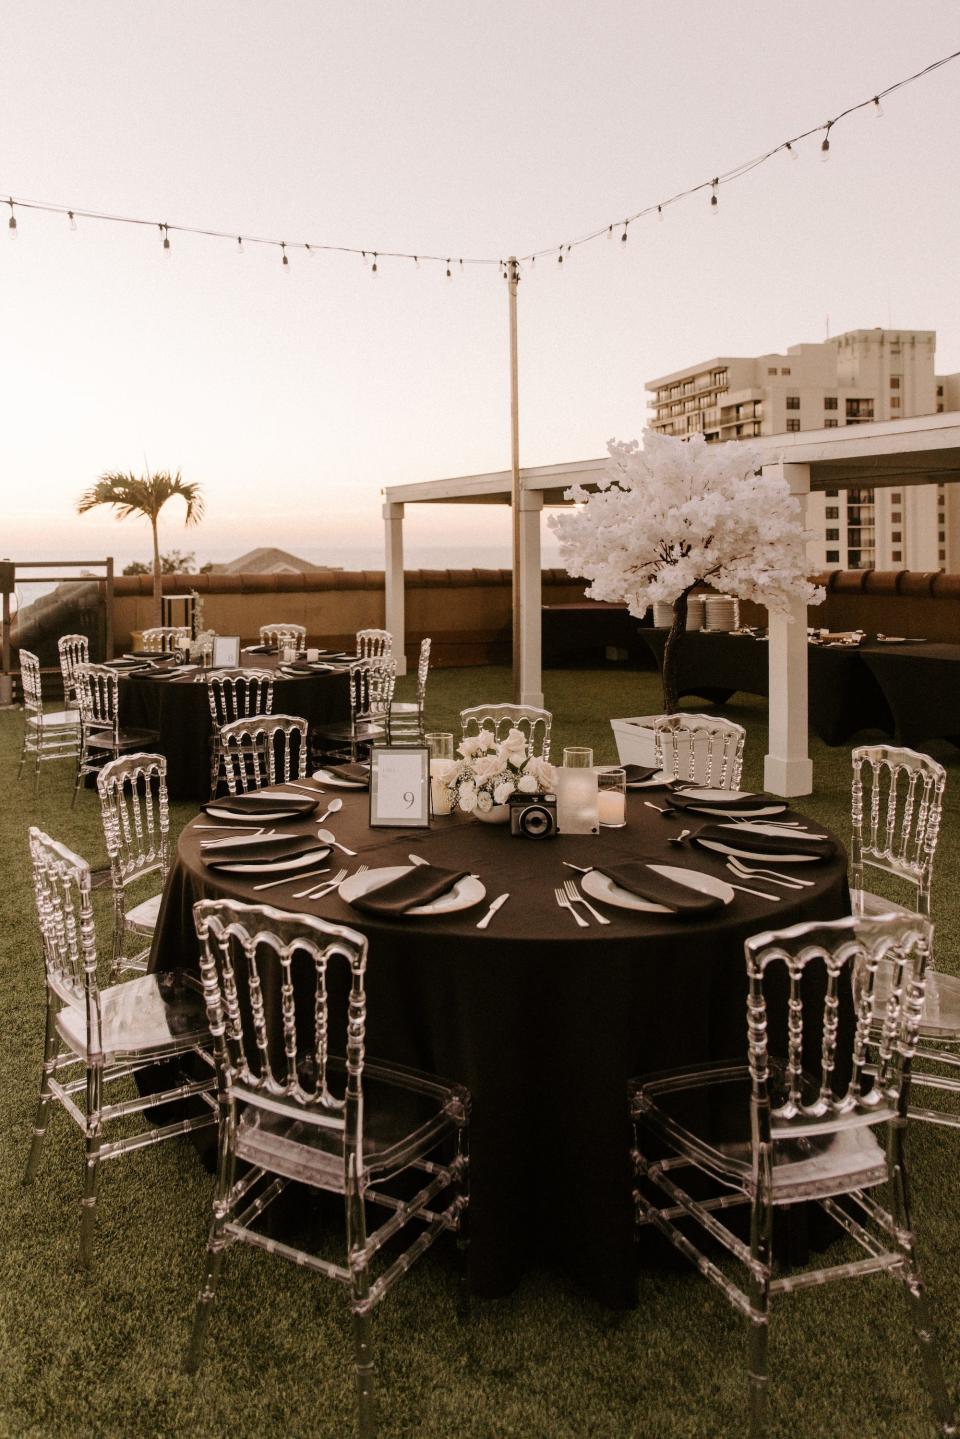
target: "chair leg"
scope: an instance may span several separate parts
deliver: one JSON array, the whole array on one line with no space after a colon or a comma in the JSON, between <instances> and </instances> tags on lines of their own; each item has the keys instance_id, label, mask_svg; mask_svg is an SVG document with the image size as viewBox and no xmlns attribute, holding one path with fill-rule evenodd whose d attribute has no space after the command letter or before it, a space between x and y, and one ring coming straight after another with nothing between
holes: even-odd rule
<instances>
[{"instance_id":1,"label":"chair leg","mask_svg":"<svg viewBox=\"0 0 960 1439\"><path fill-rule=\"evenodd\" d=\"M23 1181L26 1186L32 1183L38 1167L48 1122L51 1093L50 1087L59 1050L59 1039L55 1025L53 1004L48 1000L46 1011L46 1025L40 1089L32 1140Z\"/></svg>"},{"instance_id":2,"label":"chair leg","mask_svg":"<svg viewBox=\"0 0 960 1439\"><path fill-rule=\"evenodd\" d=\"M751 1224L751 1254L756 1266L751 1272L749 1282L749 1294L751 1306L749 1344L749 1379L750 1439L763 1439L767 1432L768 1387L769 1291L772 1244L772 1206L764 1201L761 1188L752 1205Z\"/></svg>"},{"instance_id":3,"label":"chair leg","mask_svg":"<svg viewBox=\"0 0 960 1439\"><path fill-rule=\"evenodd\" d=\"M210 1311L219 1279L224 1253L230 1242L223 1231L231 1213L230 1195L234 1184L235 1165L232 1152L235 1124L235 1118L228 1102L221 1097L219 1106L217 1173L213 1199L213 1213L208 1238L204 1278L198 1297L185 1365L186 1373L196 1373L201 1362L209 1323Z\"/></svg>"},{"instance_id":4,"label":"chair leg","mask_svg":"<svg viewBox=\"0 0 960 1439\"><path fill-rule=\"evenodd\" d=\"M944 1380L938 1347L933 1329L932 1318L916 1258L910 1211L908 1183L903 1152L903 1142L906 1120L901 1119L891 1127L891 1194L895 1240L904 1260L901 1273L924 1368L926 1381L941 1433L956 1434L954 1411Z\"/></svg>"},{"instance_id":5,"label":"chair leg","mask_svg":"<svg viewBox=\"0 0 960 1439\"><path fill-rule=\"evenodd\" d=\"M366 1221L363 1197L357 1186L356 1174L351 1161L346 1202L347 1236L349 1263L352 1275L351 1290L351 1306L353 1315L355 1350L355 1365L358 1399L358 1439L376 1439L377 1427L375 1385L375 1363L372 1345L370 1310L361 1309L369 1297L369 1268L367 1259L356 1265L353 1257L366 1246Z\"/></svg>"},{"instance_id":6,"label":"chair leg","mask_svg":"<svg viewBox=\"0 0 960 1439\"><path fill-rule=\"evenodd\" d=\"M122 888L115 884L114 893L114 924L112 960L109 975L109 983L115 983L119 976L123 967L123 951L125 935L125 903Z\"/></svg>"},{"instance_id":7,"label":"chair leg","mask_svg":"<svg viewBox=\"0 0 960 1439\"><path fill-rule=\"evenodd\" d=\"M470 1230L469 1195L469 1144L468 1131L464 1128L458 1132L458 1152L463 1161L458 1188L458 1196L461 1201L457 1234L458 1279L457 1317L463 1323L469 1319L471 1306L469 1264Z\"/></svg>"},{"instance_id":8,"label":"chair leg","mask_svg":"<svg viewBox=\"0 0 960 1439\"><path fill-rule=\"evenodd\" d=\"M89 1269L92 1265L97 1191L97 1184L101 1139L101 1104L102 1072L99 1066L87 1066L87 1100L84 1189L81 1204L80 1261L82 1266Z\"/></svg>"}]
</instances>

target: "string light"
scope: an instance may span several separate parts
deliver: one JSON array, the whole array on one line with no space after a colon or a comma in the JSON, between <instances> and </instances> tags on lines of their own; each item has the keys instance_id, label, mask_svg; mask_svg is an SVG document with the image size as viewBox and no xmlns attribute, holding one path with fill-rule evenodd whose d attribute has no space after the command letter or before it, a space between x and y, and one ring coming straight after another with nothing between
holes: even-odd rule
<instances>
[{"instance_id":1,"label":"string light","mask_svg":"<svg viewBox=\"0 0 960 1439\"><path fill-rule=\"evenodd\" d=\"M285 242L281 242L282 262L282 266L289 266L289 259L286 250L286 246Z\"/></svg>"},{"instance_id":2,"label":"string light","mask_svg":"<svg viewBox=\"0 0 960 1439\"><path fill-rule=\"evenodd\" d=\"M621 243L627 243L629 224L652 213L662 222L665 206L688 198L709 186L711 193L711 213L718 213L718 186L742 178L785 149L795 161L799 158L797 147L804 140L822 134L820 148L821 160L828 161L830 150L830 131L842 120L870 106L878 119L884 115L881 100L960 58L959 50L939 59L857 103L851 105L826 121L788 139L710 180L703 180L673 195L664 197L618 222L608 222L556 250L535 251L517 258L524 264L534 265L537 257L556 253L559 264L571 250L605 235L611 240L614 229L622 223ZM243 238L236 233L189 225L172 225L143 218L20 198L14 199L12 194L7 201L11 211L8 223L9 234L15 239L18 228L15 207L65 215L74 229L77 217L109 223L146 227L159 226L164 250L171 250L170 231L216 239L237 240L237 253L244 253ZM447 278L452 278L451 259L440 255L399 251L371 252L352 246L295 242L309 253L359 255L366 265L370 253L374 256L372 268L375 273L382 258L413 260L418 269L423 264L444 265ZM285 242L272 237L247 235L246 244L281 246L284 266L289 264ZM472 256L460 258L459 265L503 266L503 262L487 256Z\"/></svg>"},{"instance_id":3,"label":"string light","mask_svg":"<svg viewBox=\"0 0 960 1439\"><path fill-rule=\"evenodd\" d=\"M377 252L373 252L373 258L371 268L371 274L378 274L378 259Z\"/></svg>"}]
</instances>

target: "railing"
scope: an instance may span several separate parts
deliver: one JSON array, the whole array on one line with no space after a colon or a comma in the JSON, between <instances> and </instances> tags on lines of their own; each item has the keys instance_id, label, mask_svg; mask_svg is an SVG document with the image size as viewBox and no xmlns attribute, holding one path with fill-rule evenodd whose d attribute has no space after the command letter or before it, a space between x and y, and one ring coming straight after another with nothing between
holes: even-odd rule
<instances>
[{"instance_id":1,"label":"railing","mask_svg":"<svg viewBox=\"0 0 960 1439\"><path fill-rule=\"evenodd\" d=\"M15 592L18 573L25 571L41 571L62 569L83 571L80 575L53 573L30 574L29 582L34 584L85 581L103 587L105 627L105 658L113 658L114 560L109 557L105 559L78 561L15 561L7 559L0 561L0 592L2 596L2 668L0 672L0 705L9 705L12 700L12 630L11 597ZM105 572L99 575L89 572L96 567Z\"/></svg>"}]
</instances>

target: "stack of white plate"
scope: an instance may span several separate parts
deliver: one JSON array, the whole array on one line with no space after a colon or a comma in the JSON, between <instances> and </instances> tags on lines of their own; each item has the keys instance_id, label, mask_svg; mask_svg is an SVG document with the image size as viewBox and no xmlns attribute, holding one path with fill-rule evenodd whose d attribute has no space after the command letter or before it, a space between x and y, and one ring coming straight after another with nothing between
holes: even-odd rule
<instances>
[{"instance_id":1,"label":"stack of white plate","mask_svg":"<svg viewBox=\"0 0 960 1439\"><path fill-rule=\"evenodd\" d=\"M704 628L710 631L729 632L739 627L739 602L735 597L723 595L706 596L704 603L705 611L705 623Z\"/></svg>"},{"instance_id":2,"label":"stack of white plate","mask_svg":"<svg viewBox=\"0 0 960 1439\"><path fill-rule=\"evenodd\" d=\"M689 596L687 604L686 630L699 630L703 627L704 615L703 598L699 596ZM673 622L673 605L663 602L653 602L653 625L657 628L670 628Z\"/></svg>"},{"instance_id":3,"label":"stack of white plate","mask_svg":"<svg viewBox=\"0 0 960 1439\"><path fill-rule=\"evenodd\" d=\"M705 619L704 610L704 598L701 594L688 596L686 630L699 630L703 628Z\"/></svg>"}]
</instances>

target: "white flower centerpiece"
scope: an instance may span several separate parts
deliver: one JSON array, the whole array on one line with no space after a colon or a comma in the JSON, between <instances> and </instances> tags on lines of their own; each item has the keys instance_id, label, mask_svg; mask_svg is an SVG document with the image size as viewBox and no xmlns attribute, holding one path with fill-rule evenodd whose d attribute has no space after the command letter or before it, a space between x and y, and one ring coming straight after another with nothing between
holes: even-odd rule
<instances>
[{"instance_id":1,"label":"white flower centerpiece","mask_svg":"<svg viewBox=\"0 0 960 1439\"><path fill-rule=\"evenodd\" d=\"M706 584L742 599L755 600L774 612L786 612L793 601L820 602L824 593L808 580L805 541L812 536L803 528L801 506L781 476L762 472L760 449L742 441L709 445L700 434L684 440L646 430L642 450L638 441L608 443L609 468L593 494L576 485L566 495L577 508L549 519L560 540L562 560L571 574L589 579L586 595L603 601L627 602L630 613L640 619L655 600L673 605L673 619L664 650L662 677L665 712L676 712L679 647L686 628L687 599L694 586Z\"/></svg>"},{"instance_id":2,"label":"white flower centerpiece","mask_svg":"<svg viewBox=\"0 0 960 1439\"><path fill-rule=\"evenodd\" d=\"M557 770L543 758L530 755L527 738L520 729L512 729L503 740L498 742L492 730L482 729L477 735L465 736L458 747L460 758L435 767L433 775L451 790L455 807L488 822L503 822L509 818L509 798L516 791L531 795L557 789Z\"/></svg>"}]
</instances>

